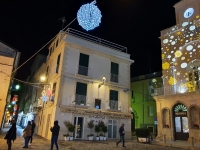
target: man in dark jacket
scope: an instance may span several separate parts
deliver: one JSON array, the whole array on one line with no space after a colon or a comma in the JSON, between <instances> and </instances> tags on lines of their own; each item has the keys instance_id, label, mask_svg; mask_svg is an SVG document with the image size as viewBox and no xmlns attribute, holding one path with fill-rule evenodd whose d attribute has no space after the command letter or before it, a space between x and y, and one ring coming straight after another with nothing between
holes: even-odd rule
<instances>
[{"instance_id":1,"label":"man in dark jacket","mask_svg":"<svg viewBox=\"0 0 200 150\"><path fill-rule=\"evenodd\" d=\"M32 142L32 141L35 128L36 125L33 119L31 122L31 131L30 142L30 146Z\"/></svg>"},{"instance_id":2,"label":"man in dark jacket","mask_svg":"<svg viewBox=\"0 0 200 150\"><path fill-rule=\"evenodd\" d=\"M124 142L125 144L124 137L125 134L124 129L124 124L125 126L124 122L119 129L120 139L121 140L116 143L117 147L118 145L121 141L123 142L123 146L121 147L125 147Z\"/></svg>"},{"instance_id":3,"label":"man in dark jacket","mask_svg":"<svg viewBox=\"0 0 200 150\"><path fill-rule=\"evenodd\" d=\"M4 139L6 139L7 140L8 150L11 150L12 142L11 142L13 139L13 143L16 138L16 132L17 128L16 130L16 124L14 120L11 121L12 125L11 128L9 130L6 135Z\"/></svg>"},{"instance_id":4,"label":"man in dark jacket","mask_svg":"<svg viewBox=\"0 0 200 150\"><path fill-rule=\"evenodd\" d=\"M57 150L58 150L58 146L57 142L59 134L60 128L59 124L58 126L58 121L54 121L54 124L53 129L51 126L50 131L52 132L51 145L51 150L53 149L54 143L55 143Z\"/></svg>"}]
</instances>

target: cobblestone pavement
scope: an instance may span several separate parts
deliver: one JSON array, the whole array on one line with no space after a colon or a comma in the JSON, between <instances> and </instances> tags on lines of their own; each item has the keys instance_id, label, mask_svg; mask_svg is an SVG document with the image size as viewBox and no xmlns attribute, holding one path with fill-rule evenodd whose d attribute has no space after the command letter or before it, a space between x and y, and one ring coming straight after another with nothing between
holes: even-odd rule
<instances>
[{"instance_id":1,"label":"cobblestone pavement","mask_svg":"<svg viewBox=\"0 0 200 150\"><path fill-rule=\"evenodd\" d=\"M138 143L134 140L132 140L126 141L125 146L126 144L126 148L122 148L122 146L121 142L117 148L116 144L116 140L112 140L112 141L69 141L59 141L59 150L104 150L124 150L122 149L130 150L134 150L132 149L139 150L181 150L181 148L165 147L157 145L149 144L144 144ZM43 138L39 136L35 135L34 136L32 145L27 149L38 150L49 150L50 148L50 141ZM12 146L12 150L22 150L24 145L24 140L21 136L22 128L21 130L18 126L18 133L17 131L18 136L16 140L14 142ZM5 129L3 133L0 133L0 150L7 150L7 145L5 139L4 141L5 133ZM54 147L54 150L56 149L55 145Z\"/></svg>"}]
</instances>

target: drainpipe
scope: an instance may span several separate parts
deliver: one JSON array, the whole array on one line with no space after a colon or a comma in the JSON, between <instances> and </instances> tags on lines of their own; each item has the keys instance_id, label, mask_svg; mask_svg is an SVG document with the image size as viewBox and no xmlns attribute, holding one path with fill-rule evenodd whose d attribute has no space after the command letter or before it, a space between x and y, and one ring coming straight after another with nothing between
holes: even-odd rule
<instances>
[{"instance_id":1,"label":"drainpipe","mask_svg":"<svg viewBox=\"0 0 200 150\"><path fill-rule=\"evenodd\" d=\"M142 94L143 92L142 97L142 107L143 119L143 126L144 124L144 84L142 79Z\"/></svg>"}]
</instances>

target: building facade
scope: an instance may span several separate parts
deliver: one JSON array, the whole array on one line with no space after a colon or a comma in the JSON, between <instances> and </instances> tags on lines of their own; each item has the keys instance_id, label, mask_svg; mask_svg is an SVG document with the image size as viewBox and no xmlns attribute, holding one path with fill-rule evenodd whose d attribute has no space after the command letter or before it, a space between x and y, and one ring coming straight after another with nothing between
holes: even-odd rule
<instances>
[{"instance_id":1,"label":"building facade","mask_svg":"<svg viewBox=\"0 0 200 150\"><path fill-rule=\"evenodd\" d=\"M87 135L91 132L87 125L90 120L94 120L96 124L97 122L102 121L107 125L108 129L107 138L112 139L119 138L118 129L122 123L126 123L125 130L126 139L131 138L131 118L132 116L129 109L130 107L130 66L134 61L130 59L130 55L125 51L128 50L124 47L98 38L69 28L66 32L60 32L49 47L49 54L47 58L45 73L47 77L46 84L43 94L40 98L43 102L42 106L34 107L39 110L36 119L37 129L37 133L43 137L50 139L51 137L50 127L53 126L54 121L57 119L61 128L60 130L59 139L63 140L63 134L67 134L68 132L63 122L68 121L75 125L74 139L87 139ZM93 134L95 134L93 129Z\"/></svg>"},{"instance_id":2,"label":"building facade","mask_svg":"<svg viewBox=\"0 0 200 150\"><path fill-rule=\"evenodd\" d=\"M35 120L36 113L37 113L34 109L34 108L36 105L36 103L41 96L42 90L43 92L43 88L44 87L40 86L41 80L40 82L40 77L44 75L44 69L46 69L46 56L39 54L38 53L30 68L30 75L27 77L26 82L27 83L23 84L23 90L19 96L20 98L20 104L19 111L17 119L17 124L23 128L27 126L28 121ZM32 84L29 84L30 83Z\"/></svg>"},{"instance_id":3,"label":"building facade","mask_svg":"<svg viewBox=\"0 0 200 150\"><path fill-rule=\"evenodd\" d=\"M11 87L11 82L13 81L11 77L14 77L15 73L12 72L17 68L19 62L20 54L19 52L1 42L0 43L0 85L1 83L0 90L0 124L2 128L6 118L5 112L6 108L6 105L10 103L11 96L10 85ZM12 117L12 114L7 114L8 117Z\"/></svg>"},{"instance_id":4,"label":"building facade","mask_svg":"<svg viewBox=\"0 0 200 150\"><path fill-rule=\"evenodd\" d=\"M200 0L183 0L178 3L174 5L176 16L176 25L165 30L161 31L162 58L163 87L155 90L154 97L156 101L157 108L158 126L158 136L166 134L166 138L174 140L190 140L192 137L198 139L200 133L199 126L200 122L199 109L200 104L199 100L200 98L199 91L200 79L199 75L200 58L200 43L199 39L200 21L199 19L200 15Z\"/></svg>"},{"instance_id":5,"label":"building facade","mask_svg":"<svg viewBox=\"0 0 200 150\"><path fill-rule=\"evenodd\" d=\"M164 87L163 86L163 82L161 76L162 76L162 72L156 72L154 73L148 74L136 77L131 78L131 106L133 111L133 115L132 130L134 130L136 128L149 128L150 132L155 134L156 132L157 134L157 120L156 107L156 103L152 95L154 92L154 88Z\"/></svg>"}]
</instances>

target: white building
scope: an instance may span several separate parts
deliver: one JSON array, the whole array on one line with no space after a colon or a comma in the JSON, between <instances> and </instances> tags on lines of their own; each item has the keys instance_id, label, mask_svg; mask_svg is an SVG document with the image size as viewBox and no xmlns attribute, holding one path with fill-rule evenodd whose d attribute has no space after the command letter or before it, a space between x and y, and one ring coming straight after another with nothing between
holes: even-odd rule
<instances>
[{"instance_id":1,"label":"white building","mask_svg":"<svg viewBox=\"0 0 200 150\"><path fill-rule=\"evenodd\" d=\"M4 123L5 119L4 113L5 115L6 104L10 102L10 99L11 97L9 89L11 81L11 75L12 77L16 74L11 72L18 66L19 59L21 54L12 48L6 45L1 42L0 43L0 86L1 84L0 89L0 123L1 127ZM11 114L7 114L11 116L13 115Z\"/></svg>"},{"instance_id":2,"label":"white building","mask_svg":"<svg viewBox=\"0 0 200 150\"><path fill-rule=\"evenodd\" d=\"M76 139L86 139L90 131L87 127L87 122L92 119L96 121L102 120L108 127L107 137L110 139L114 139L119 137L118 133L118 129L122 123L125 123L125 133L126 139L131 139L131 119L132 115L129 111L130 105L130 95L129 91L130 87L130 66L133 62L125 47L98 38L69 28L66 33L60 32L49 47L49 53L46 64L47 66L46 70L47 74L47 83L51 84L52 93L36 117L37 133L43 137L50 139L51 137L50 127L53 126L54 121L58 120L61 128L60 132L59 139L63 139L63 134L67 134L67 129L64 125L63 121L71 121L76 127L74 137ZM106 78L105 83L101 80Z\"/></svg>"}]
</instances>

